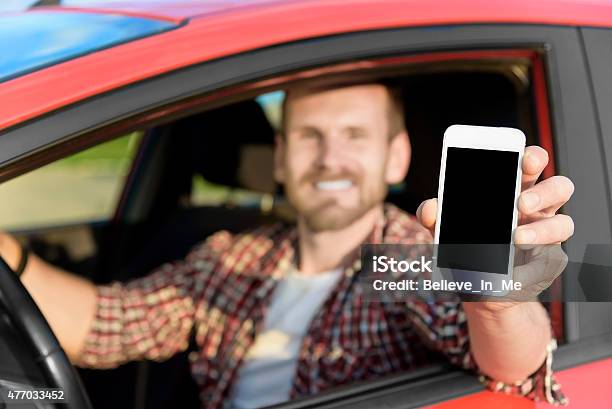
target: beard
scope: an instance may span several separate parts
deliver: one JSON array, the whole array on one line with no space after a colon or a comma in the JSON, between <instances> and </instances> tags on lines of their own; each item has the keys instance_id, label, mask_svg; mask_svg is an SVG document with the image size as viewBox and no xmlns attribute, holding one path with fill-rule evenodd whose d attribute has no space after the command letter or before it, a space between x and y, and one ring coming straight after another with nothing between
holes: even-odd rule
<instances>
[{"instance_id":1,"label":"beard","mask_svg":"<svg viewBox=\"0 0 612 409\"><path fill-rule=\"evenodd\" d=\"M296 210L299 218L303 221L308 229L314 232L341 230L351 225L362 217L373 208L381 204L385 199L387 192L387 186L382 175L374 181L373 179L370 187L364 185L364 178L351 172L339 172L333 173L321 171L314 171L304 175L299 181L286 183L285 188L288 200ZM335 179L347 179L353 181L353 186L358 189L358 201L352 206L343 206L339 204L337 199L332 197L317 201L313 203L313 199L306 194L304 190L300 191L299 187L311 186L319 180L332 180Z\"/></svg>"}]
</instances>

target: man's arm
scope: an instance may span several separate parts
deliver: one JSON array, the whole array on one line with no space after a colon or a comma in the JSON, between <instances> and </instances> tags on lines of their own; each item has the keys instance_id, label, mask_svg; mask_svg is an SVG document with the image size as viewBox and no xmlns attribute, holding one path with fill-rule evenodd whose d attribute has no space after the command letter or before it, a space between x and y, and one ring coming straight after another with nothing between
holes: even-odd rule
<instances>
[{"instance_id":1,"label":"man's arm","mask_svg":"<svg viewBox=\"0 0 612 409\"><path fill-rule=\"evenodd\" d=\"M145 359L161 361L188 347L190 334L194 324L196 303L210 278L219 255L232 241L228 232L219 232L197 246L182 260L164 264L147 276L124 283L96 286L90 282L51 265L32 255L21 279L41 310L71 361L77 365L96 368L112 368L129 361ZM14 269L17 265L21 249L15 239L6 234L0 234L0 253Z\"/></svg>"},{"instance_id":2,"label":"man's arm","mask_svg":"<svg viewBox=\"0 0 612 409\"><path fill-rule=\"evenodd\" d=\"M32 253L22 277L22 281L45 317L69 358L74 362L79 355L95 315L96 303L96 288L90 281L69 273L47 263ZM21 251L18 243L12 236L2 233L0 237L0 254L12 268L16 269L20 256Z\"/></svg>"},{"instance_id":3,"label":"man's arm","mask_svg":"<svg viewBox=\"0 0 612 409\"><path fill-rule=\"evenodd\" d=\"M524 380L541 366L546 356L546 348L552 339L550 321L546 312L542 305L537 302L525 302L499 312L494 313L482 307L476 302L464 302L463 308L467 316L471 350L473 357L481 371L493 379L507 383L511 383Z\"/></svg>"}]
</instances>

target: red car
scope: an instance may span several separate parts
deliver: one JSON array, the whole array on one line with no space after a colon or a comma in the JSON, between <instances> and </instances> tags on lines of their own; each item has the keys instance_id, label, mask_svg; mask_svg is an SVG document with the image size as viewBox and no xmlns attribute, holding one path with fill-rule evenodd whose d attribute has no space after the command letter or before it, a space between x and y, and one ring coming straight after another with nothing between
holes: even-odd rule
<instances>
[{"instance_id":1,"label":"red car","mask_svg":"<svg viewBox=\"0 0 612 409\"><path fill-rule=\"evenodd\" d=\"M301 81L387 78L405 90L406 119L415 154L406 183L391 190L388 200L413 213L423 199L435 196L443 130L452 123L517 127L525 131L529 143L543 146L552 158L545 176L561 173L573 179L577 192L563 211L575 219L575 235L565 246L570 260L582 261L593 243L612 244L612 1L457 0L453 1L273 0L193 2L189 1L113 2L94 4L76 1L0 15L0 171L2 200L0 225L29 243L41 257L100 283L142 276L157 265L183 256L191 246L219 228L235 230L283 216L283 201L272 179L270 157L283 89ZM199 407L197 391L189 374L188 351L162 363L140 362L107 371L73 370L43 318L19 282L0 265L0 391L12 385L61 387L69 398L68 407L125 408ZM415 371L344 386L323 394L281 404L277 408L403 407L468 408L548 407L522 398L485 391L474 376L439 362ZM612 408L612 303L551 302L547 304L560 347L555 354L555 369L572 408ZM95 163L95 174L82 171L82 163ZM612 293L611 281L601 283L603 293ZM563 284L556 284L551 291L564 291Z\"/></svg>"}]
</instances>

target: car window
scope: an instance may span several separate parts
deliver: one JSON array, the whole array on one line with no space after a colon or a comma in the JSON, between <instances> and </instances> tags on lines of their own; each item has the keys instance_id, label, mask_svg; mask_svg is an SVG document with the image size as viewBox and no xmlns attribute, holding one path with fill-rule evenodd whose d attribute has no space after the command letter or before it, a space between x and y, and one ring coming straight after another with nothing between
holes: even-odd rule
<instances>
[{"instance_id":1,"label":"car window","mask_svg":"<svg viewBox=\"0 0 612 409\"><path fill-rule=\"evenodd\" d=\"M284 91L279 91L213 108L147 131L147 142L160 149L143 158L151 161L150 171L137 173L152 178L158 170L159 193L154 191L147 200L157 206L149 217L155 234L146 233L144 249L136 256L127 276L145 274L165 262L181 258L194 245L218 230L242 231L261 221L256 213L266 198L276 194L282 198L282 190L272 191L256 188L268 184L259 182L272 179L267 165L271 167L274 132L280 128ZM518 127L524 131L530 143L538 143L539 136L534 96L531 60L527 58L503 58L493 61L489 57L481 61L467 60L432 62L411 65L404 71L394 70L392 79L402 91L408 131L413 149L412 163L407 179L390 191L388 201L413 214L420 201L436 195L443 132L448 126L458 122L479 125ZM372 354L384 354L388 345L378 345ZM380 375L391 375L390 371L380 369ZM143 203L133 200L134 207ZM426 364L436 363L436 357Z\"/></svg>"},{"instance_id":2,"label":"car window","mask_svg":"<svg viewBox=\"0 0 612 409\"><path fill-rule=\"evenodd\" d=\"M0 229L21 229L104 220L111 217L141 138L142 133L136 132L98 145L45 166L6 182L0 185Z\"/></svg>"},{"instance_id":3,"label":"car window","mask_svg":"<svg viewBox=\"0 0 612 409\"><path fill-rule=\"evenodd\" d=\"M282 104L285 97L285 92L281 90L273 92L266 93L261 95L256 98L256 102L262 107L266 116L268 120L274 128L274 129L278 130L280 129L282 114Z\"/></svg>"}]
</instances>

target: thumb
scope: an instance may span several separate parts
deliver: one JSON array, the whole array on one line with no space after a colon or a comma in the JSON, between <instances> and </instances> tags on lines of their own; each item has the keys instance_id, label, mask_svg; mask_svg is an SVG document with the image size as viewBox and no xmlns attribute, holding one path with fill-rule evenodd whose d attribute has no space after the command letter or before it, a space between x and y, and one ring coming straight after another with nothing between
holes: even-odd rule
<instances>
[{"instance_id":1,"label":"thumb","mask_svg":"<svg viewBox=\"0 0 612 409\"><path fill-rule=\"evenodd\" d=\"M437 215L437 198L425 200L418 208L416 214L418 220L423 226L429 230L432 235L434 235L436 219Z\"/></svg>"}]
</instances>

